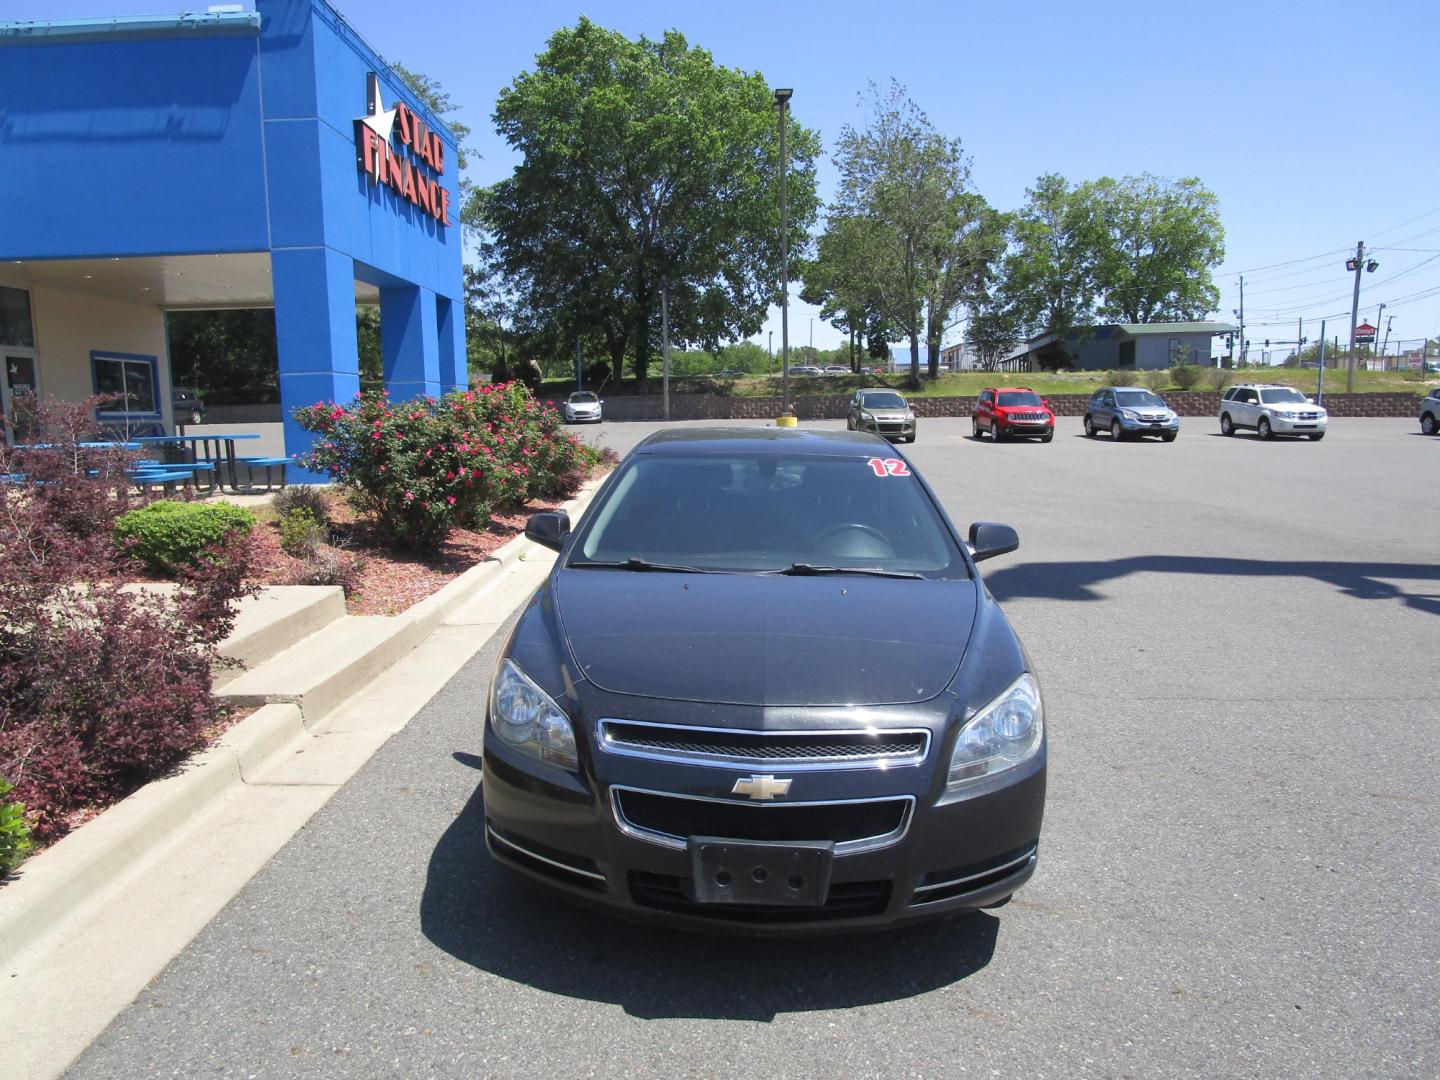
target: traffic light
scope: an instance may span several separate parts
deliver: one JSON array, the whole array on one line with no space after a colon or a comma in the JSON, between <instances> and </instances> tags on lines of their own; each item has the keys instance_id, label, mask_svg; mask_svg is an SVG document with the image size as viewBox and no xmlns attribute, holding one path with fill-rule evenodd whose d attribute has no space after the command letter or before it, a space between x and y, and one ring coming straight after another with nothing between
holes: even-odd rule
<instances>
[{"instance_id":1,"label":"traffic light","mask_svg":"<svg viewBox=\"0 0 1440 1080\"><path fill-rule=\"evenodd\" d=\"M1264 348L1270 348L1270 340L1265 338L1264 343Z\"/></svg>"}]
</instances>

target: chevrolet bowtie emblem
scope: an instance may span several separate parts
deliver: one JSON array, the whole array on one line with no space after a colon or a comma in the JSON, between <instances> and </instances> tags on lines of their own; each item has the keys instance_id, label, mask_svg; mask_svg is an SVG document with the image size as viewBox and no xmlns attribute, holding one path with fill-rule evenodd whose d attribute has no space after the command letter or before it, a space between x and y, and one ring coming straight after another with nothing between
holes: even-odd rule
<instances>
[{"instance_id":1,"label":"chevrolet bowtie emblem","mask_svg":"<svg viewBox=\"0 0 1440 1080\"><path fill-rule=\"evenodd\" d=\"M772 775L759 775L746 778L737 779L730 794L747 795L751 800L768 801L788 793L792 780L788 778L778 779Z\"/></svg>"}]
</instances>

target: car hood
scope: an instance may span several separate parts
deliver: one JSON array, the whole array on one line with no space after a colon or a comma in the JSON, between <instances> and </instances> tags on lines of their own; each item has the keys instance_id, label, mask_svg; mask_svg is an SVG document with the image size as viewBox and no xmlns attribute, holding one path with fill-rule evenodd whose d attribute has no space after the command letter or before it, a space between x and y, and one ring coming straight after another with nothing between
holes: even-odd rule
<instances>
[{"instance_id":1,"label":"car hood","mask_svg":"<svg viewBox=\"0 0 1440 1080\"><path fill-rule=\"evenodd\" d=\"M906 408L888 406L884 407L861 406L861 411L880 417L894 417L898 418L903 417L910 411Z\"/></svg>"},{"instance_id":2,"label":"car hood","mask_svg":"<svg viewBox=\"0 0 1440 1080\"><path fill-rule=\"evenodd\" d=\"M760 706L901 704L928 700L944 690L954 677L971 633L977 605L976 582L870 578L855 576L802 577L692 574L574 569L557 571L554 592L561 630L578 669L596 686L613 693L690 701Z\"/></svg>"}]
</instances>

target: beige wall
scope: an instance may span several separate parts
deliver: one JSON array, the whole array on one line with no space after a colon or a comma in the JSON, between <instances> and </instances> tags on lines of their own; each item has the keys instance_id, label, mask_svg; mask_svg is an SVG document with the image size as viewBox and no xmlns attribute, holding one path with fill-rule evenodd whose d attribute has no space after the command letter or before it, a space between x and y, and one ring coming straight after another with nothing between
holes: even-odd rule
<instances>
[{"instance_id":1,"label":"beige wall","mask_svg":"<svg viewBox=\"0 0 1440 1080\"><path fill-rule=\"evenodd\" d=\"M166 428L170 428L173 421L169 396L170 372L163 311L157 307L132 305L99 298L61 292L52 289L34 288L31 292L40 391L43 396L71 400L87 397L93 393L90 352L95 350L154 356L159 360L159 392Z\"/></svg>"}]
</instances>

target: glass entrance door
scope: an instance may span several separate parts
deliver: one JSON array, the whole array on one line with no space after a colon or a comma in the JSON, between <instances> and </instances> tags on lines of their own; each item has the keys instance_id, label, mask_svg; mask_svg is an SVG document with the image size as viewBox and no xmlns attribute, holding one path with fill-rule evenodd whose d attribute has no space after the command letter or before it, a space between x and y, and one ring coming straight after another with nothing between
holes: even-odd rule
<instances>
[{"instance_id":1,"label":"glass entrance door","mask_svg":"<svg viewBox=\"0 0 1440 1080\"><path fill-rule=\"evenodd\" d=\"M3 377L0 377L0 396L3 400L3 411L6 442L25 442L30 436L34 420L34 408L38 400L35 354L28 350L6 349L0 351L4 367Z\"/></svg>"}]
</instances>

